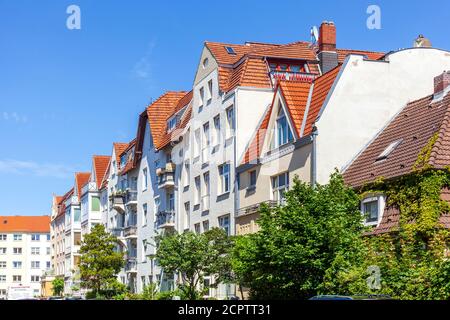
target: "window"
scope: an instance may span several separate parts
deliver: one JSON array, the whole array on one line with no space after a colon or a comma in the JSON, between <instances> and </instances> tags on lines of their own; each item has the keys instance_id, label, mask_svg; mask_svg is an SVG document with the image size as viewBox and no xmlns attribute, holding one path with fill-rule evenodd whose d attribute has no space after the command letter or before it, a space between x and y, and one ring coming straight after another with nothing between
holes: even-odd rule
<instances>
[{"instance_id":1,"label":"window","mask_svg":"<svg viewBox=\"0 0 450 320\"><path fill-rule=\"evenodd\" d=\"M20 261L13 261L13 268L16 269L21 269L22 267L22 262Z\"/></svg>"},{"instance_id":2,"label":"window","mask_svg":"<svg viewBox=\"0 0 450 320\"><path fill-rule=\"evenodd\" d=\"M197 158L200 154L200 129L197 129L194 134L194 158Z\"/></svg>"},{"instance_id":3,"label":"window","mask_svg":"<svg viewBox=\"0 0 450 320\"><path fill-rule=\"evenodd\" d=\"M22 248L13 248L13 254L22 254Z\"/></svg>"},{"instance_id":4,"label":"window","mask_svg":"<svg viewBox=\"0 0 450 320\"><path fill-rule=\"evenodd\" d=\"M198 223L194 225L194 227L195 233L200 234L201 230L200 232L200 223Z\"/></svg>"},{"instance_id":5,"label":"window","mask_svg":"<svg viewBox=\"0 0 450 320\"><path fill-rule=\"evenodd\" d=\"M120 168L122 168L126 165L127 159L127 154L123 154L122 156L121 154L120 161Z\"/></svg>"},{"instance_id":6,"label":"window","mask_svg":"<svg viewBox=\"0 0 450 320\"><path fill-rule=\"evenodd\" d=\"M0 234L0 241L6 241L7 239L7 235L5 234Z\"/></svg>"},{"instance_id":7,"label":"window","mask_svg":"<svg viewBox=\"0 0 450 320\"><path fill-rule=\"evenodd\" d=\"M399 139L399 140L393 142L377 157L376 161L380 161L386 159L398 146L402 143L403 139Z\"/></svg>"},{"instance_id":8,"label":"window","mask_svg":"<svg viewBox=\"0 0 450 320\"><path fill-rule=\"evenodd\" d=\"M218 218L219 226L221 228L225 231L227 235L230 235L230 228L229 216L227 215L228 216L223 216Z\"/></svg>"},{"instance_id":9,"label":"window","mask_svg":"<svg viewBox=\"0 0 450 320\"><path fill-rule=\"evenodd\" d=\"M143 219L142 224L143 226L147 225L147 204L143 204Z\"/></svg>"},{"instance_id":10,"label":"window","mask_svg":"<svg viewBox=\"0 0 450 320\"><path fill-rule=\"evenodd\" d=\"M159 212L160 208L160 197L158 196L154 198L154 207L155 205L154 210L155 214L157 214Z\"/></svg>"},{"instance_id":11,"label":"window","mask_svg":"<svg viewBox=\"0 0 450 320\"><path fill-rule=\"evenodd\" d=\"M6 275L0 275L0 283L5 283L6 281Z\"/></svg>"},{"instance_id":12,"label":"window","mask_svg":"<svg viewBox=\"0 0 450 320\"><path fill-rule=\"evenodd\" d=\"M14 241L21 241L22 239L22 234L14 234L13 237Z\"/></svg>"},{"instance_id":13,"label":"window","mask_svg":"<svg viewBox=\"0 0 450 320\"><path fill-rule=\"evenodd\" d=\"M91 209L92 211L96 211L96 212L100 211L100 198L96 196L92 196L94 197L91 197Z\"/></svg>"},{"instance_id":14,"label":"window","mask_svg":"<svg viewBox=\"0 0 450 320\"><path fill-rule=\"evenodd\" d=\"M219 173L219 179L220 187L219 191L221 195L230 191L230 165L227 163L224 164L218 167Z\"/></svg>"},{"instance_id":15,"label":"window","mask_svg":"<svg viewBox=\"0 0 450 320\"><path fill-rule=\"evenodd\" d=\"M76 208L75 210L74 208L74 222L80 222L81 220L81 209Z\"/></svg>"},{"instance_id":16,"label":"window","mask_svg":"<svg viewBox=\"0 0 450 320\"><path fill-rule=\"evenodd\" d=\"M175 201L174 194L173 192L169 192L168 195L168 210L172 212L176 211L175 210Z\"/></svg>"},{"instance_id":17,"label":"window","mask_svg":"<svg viewBox=\"0 0 450 320\"><path fill-rule=\"evenodd\" d=\"M0 255L3 255L7 253L7 248L3 247L1 248L0 249Z\"/></svg>"},{"instance_id":18,"label":"window","mask_svg":"<svg viewBox=\"0 0 450 320\"><path fill-rule=\"evenodd\" d=\"M367 226L376 226L381 222L382 214L384 210L385 201L384 196L380 195L378 196L374 196L365 198L361 203L361 210L364 217L364 224Z\"/></svg>"},{"instance_id":19,"label":"window","mask_svg":"<svg viewBox=\"0 0 450 320\"><path fill-rule=\"evenodd\" d=\"M40 277L36 275L32 275L31 278L31 282L39 282L40 281Z\"/></svg>"},{"instance_id":20,"label":"window","mask_svg":"<svg viewBox=\"0 0 450 320\"><path fill-rule=\"evenodd\" d=\"M79 262L78 260L80 259L76 256L74 258L74 265L77 266L78 266ZM52 262L48 261L46 263L46 269L50 269L51 265L51 263Z\"/></svg>"},{"instance_id":21,"label":"window","mask_svg":"<svg viewBox=\"0 0 450 320\"><path fill-rule=\"evenodd\" d=\"M273 195L272 200L276 201L279 204L284 204L285 198L285 192L288 190L289 186L289 176L288 172L287 172L274 177L272 177L272 191Z\"/></svg>"},{"instance_id":22,"label":"window","mask_svg":"<svg viewBox=\"0 0 450 320\"><path fill-rule=\"evenodd\" d=\"M288 121L283 110L280 105L277 119L276 122L276 142L274 147L276 148L288 143L289 142L293 141L293 136L291 131L289 127Z\"/></svg>"},{"instance_id":23,"label":"window","mask_svg":"<svg viewBox=\"0 0 450 320\"><path fill-rule=\"evenodd\" d=\"M80 246L81 244L81 232L74 232L74 239L73 237L74 245L76 246Z\"/></svg>"},{"instance_id":24,"label":"window","mask_svg":"<svg viewBox=\"0 0 450 320\"><path fill-rule=\"evenodd\" d=\"M40 267L40 262L38 261L31 261L31 268L34 269L39 269Z\"/></svg>"},{"instance_id":25,"label":"window","mask_svg":"<svg viewBox=\"0 0 450 320\"><path fill-rule=\"evenodd\" d=\"M31 240L34 241L40 241L40 235L38 234L32 234L31 236Z\"/></svg>"},{"instance_id":26,"label":"window","mask_svg":"<svg viewBox=\"0 0 450 320\"><path fill-rule=\"evenodd\" d=\"M185 172L184 173L184 187L185 187L189 186L190 180L190 165L187 161L184 165Z\"/></svg>"},{"instance_id":27,"label":"window","mask_svg":"<svg viewBox=\"0 0 450 320\"><path fill-rule=\"evenodd\" d=\"M190 203L188 202L187 201L184 205L184 230L189 229L190 225Z\"/></svg>"},{"instance_id":28,"label":"window","mask_svg":"<svg viewBox=\"0 0 450 320\"><path fill-rule=\"evenodd\" d=\"M174 129L175 129L177 122L177 118L175 115L171 117L167 122L167 129L169 132L173 130Z\"/></svg>"},{"instance_id":29,"label":"window","mask_svg":"<svg viewBox=\"0 0 450 320\"><path fill-rule=\"evenodd\" d=\"M202 151L202 162L204 163L208 162L209 154L210 135L209 128L209 122L208 122L203 125L203 132Z\"/></svg>"},{"instance_id":30,"label":"window","mask_svg":"<svg viewBox=\"0 0 450 320\"><path fill-rule=\"evenodd\" d=\"M209 62L209 59L207 58L205 58L202 63L203 69L204 69L208 66Z\"/></svg>"},{"instance_id":31,"label":"window","mask_svg":"<svg viewBox=\"0 0 450 320\"><path fill-rule=\"evenodd\" d=\"M47 237L47 241L50 241L50 234L47 234L46 237Z\"/></svg>"},{"instance_id":32,"label":"window","mask_svg":"<svg viewBox=\"0 0 450 320\"><path fill-rule=\"evenodd\" d=\"M2 297L6 296L6 289L0 289L0 296Z\"/></svg>"},{"instance_id":33,"label":"window","mask_svg":"<svg viewBox=\"0 0 450 320\"><path fill-rule=\"evenodd\" d=\"M142 186L143 191L147 190L148 184L148 169L146 168L144 168L142 172L143 179Z\"/></svg>"},{"instance_id":34,"label":"window","mask_svg":"<svg viewBox=\"0 0 450 320\"><path fill-rule=\"evenodd\" d=\"M226 139L227 139L233 136L235 127L234 118L234 107L232 106L226 110Z\"/></svg>"},{"instance_id":35,"label":"window","mask_svg":"<svg viewBox=\"0 0 450 320\"><path fill-rule=\"evenodd\" d=\"M215 146L220 144L220 115L217 115L213 120L214 128L214 132L213 136L212 145Z\"/></svg>"},{"instance_id":36,"label":"window","mask_svg":"<svg viewBox=\"0 0 450 320\"><path fill-rule=\"evenodd\" d=\"M211 103L212 97L213 88L213 84L212 80L210 80L208 81L208 85L207 89L208 87L207 98L207 104L209 105Z\"/></svg>"},{"instance_id":37,"label":"window","mask_svg":"<svg viewBox=\"0 0 450 320\"><path fill-rule=\"evenodd\" d=\"M6 268L7 264L6 261L0 261L0 268L2 269Z\"/></svg>"},{"instance_id":38,"label":"window","mask_svg":"<svg viewBox=\"0 0 450 320\"><path fill-rule=\"evenodd\" d=\"M209 172L207 172L203 174L204 187L202 199L202 211L205 211L209 210L210 206L210 177Z\"/></svg>"},{"instance_id":39,"label":"window","mask_svg":"<svg viewBox=\"0 0 450 320\"><path fill-rule=\"evenodd\" d=\"M50 248L51 247L47 247L46 250L46 254L49 255L50 255L50 251L51 253Z\"/></svg>"},{"instance_id":40,"label":"window","mask_svg":"<svg viewBox=\"0 0 450 320\"><path fill-rule=\"evenodd\" d=\"M22 275L13 275L13 282L21 282L22 277L20 276Z\"/></svg>"},{"instance_id":41,"label":"window","mask_svg":"<svg viewBox=\"0 0 450 320\"><path fill-rule=\"evenodd\" d=\"M145 240L144 241L143 239L142 244L141 261L144 262L148 261L147 260L146 251L147 253L147 244Z\"/></svg>"},{"instance_id":42,"label":"window","mask_svg":"<svg viewBox=\"0 0 450 320\"><path fill-rule=\"evenodd\" d=\"M194 204L197 205L200 203L201 191L200 180L200 176L196 176L198 177L195 177L195 186L196 190L195 195Z\"/></svg>"},{"instance_id":43,"label":"window","mask_svg":"<svg viewBox=\"0 0 450 320\"><path fill-rule=\"evenodd\" d=\"M229 46L225 46L225 48L228 54L235 55L236 55L236 53L233 48Z\"/></svg>"},{"instance_id":44,"label":"window","mask_svg":"<svg viewBox=\"0 0 450 320\"><path fill-rule=\"evenodd\" d=\"M203 226L203 232L205 232L209 230L209 220L206 220L202 222Z\"/></svg>"},{"instance_id":45,"label":"window","mask_svg":"<svg viewBox=\"0 0 450 320\"><path fill-rule=\"evenodd\" d=\"M204 100L205 96L204 93L204 89L202 86L199 91L199 96L200 100L199 101L199 112L203 111L201 110L204 104Z\"/></svg>"},{"instance_id":46,"label":"window","mask_svg":"<svg viewBox=\"0 0 450 320\"><path fill-rule=\"evenodd\" d=\"M256 170L253 170L249 172L249 186L251 187L255 187L256 185L256 178L257 178L256 174Z\"/></svg>"},{"instance_id":47,"label":"window","mask_svg":"<svg viewBox=\"0 0 450 320\"><path fill-rule=\"evenodd\" d=\"M32 247L31 250L31 255L39 255L40 253L40 248L38 247Z\"/></svg>"}]
</instances>

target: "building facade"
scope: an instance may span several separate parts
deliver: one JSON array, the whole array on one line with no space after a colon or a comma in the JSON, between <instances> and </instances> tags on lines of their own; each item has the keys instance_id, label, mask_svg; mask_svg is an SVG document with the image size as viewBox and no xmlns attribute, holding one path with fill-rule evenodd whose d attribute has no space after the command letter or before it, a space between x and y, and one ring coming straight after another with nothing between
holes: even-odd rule
<instances>
[{"instance_id":1,"label":"building facade","mask_svg":"<svg viewBox=\"0 0 450 320\"><path fill-rule=\"evenodd\" d=\"M50 226L50 216L2 216L0 226L0 299L5 298L9 287L21 286L32 288L34 296L38 297L41 296L41 276L47 271L51 269L51 249Z\"/></svg>"}]
</instances>

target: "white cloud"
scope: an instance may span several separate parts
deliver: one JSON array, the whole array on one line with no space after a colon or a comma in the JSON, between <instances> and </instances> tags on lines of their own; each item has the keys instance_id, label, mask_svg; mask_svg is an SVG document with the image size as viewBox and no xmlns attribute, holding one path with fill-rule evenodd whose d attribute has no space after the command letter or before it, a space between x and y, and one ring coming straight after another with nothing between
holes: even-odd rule
<instances>
[{"instance_id":1,"label":"white cloud","mask_svg":"<svg viewBox=\"0 0 450 320\"><path fill-rule=\"evenodd\" d=\"M26 115L21 115L16 112L13 112L9 113L5 111L3 113L3 120L8 121L10 120L15 122L18 123L27 123L28 119Z\"/></svg>"},{"instance_id":2,"label":"white cloud","mask_svg":"<svg viewBox=\"0 0 450 320\"><path fill-rule=\"evenodd\" d=\"M58 164L44 163L41 164L33 161L25 161L17 160L8 159L4 160L0 160L0 173L10 174L25 175L31 175L41 177L67 178L72 176L76 170L76 169L70 166Z\"/></svg>"},{"instance_id":3,"label":"white cloud","mask_svg":"<svg viewBox=\"0 0 450 320\"><path fill-rule=\"evenodd\" d=\"M148 44L147 51L143 57L135 64L132 70L132 74L136 77L142 79L146 79L150 78L151 74L151 63L150 63L153 50L156 44L156 40L153 40Z\"/></svg>"}]
</instances>

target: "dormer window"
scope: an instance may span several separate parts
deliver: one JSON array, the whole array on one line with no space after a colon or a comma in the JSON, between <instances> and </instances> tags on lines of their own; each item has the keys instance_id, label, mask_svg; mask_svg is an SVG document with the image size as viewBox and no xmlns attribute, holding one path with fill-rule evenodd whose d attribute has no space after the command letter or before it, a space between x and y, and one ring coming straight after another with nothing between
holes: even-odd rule
<instances>
[{"instance_id":1,"label":"dormer window","mask_svg":"<svg viewBox=\"0 0 450 320\"><path fill-rule=\"evenodd\" d=\"M368 197L367 197L361 201L361 211L364 217L364 224L367 226L378 226L381 221L383 215L385 204L385 197L382 195L373 195Z\"/></svg>"},{"instance_id":2,"label":"dormer window","mask_svg":"<svg viewBox=\"0 0 450 320\"><path fill-rule=\"evenodd\" d=\"M176 116L172 116L167 122L167 127L169 132L173 130L174 129L175 129L177 122L177 120Z\"/></svg>"},{"instance_id":3,"label":"dormer window","mask_svg":"<svg viewBox=\"0 0 450 320\"><path fill-rule=\"evenodd\" d=\"M127 159L127 154L123 154L120 159L120 168L122 168L126 165Z\"/></svg>"},{"instance_id":4,"label":"dormer window","mask_svg":"<svg viewBox=\"0 0 450 320\"><path fill-rule=\"evenodd\" d=\"M293 141L293 135L291 130L289 126L287 118L282 107L280 106L277 117L276 122L275 142L274 147L276 148L286 144L292 141Z\"/></svg>"},{"instance_id":5,"label":"dormer window","mask_svg":"<svg viewBox=\"0 0 450 320\"><path fill-rule=\"evenodd\" d=\"M228 54L235 55L236 55L236 53L233 48L229 46L225 46L225 48Z\"/></svg>"}]
</instances>

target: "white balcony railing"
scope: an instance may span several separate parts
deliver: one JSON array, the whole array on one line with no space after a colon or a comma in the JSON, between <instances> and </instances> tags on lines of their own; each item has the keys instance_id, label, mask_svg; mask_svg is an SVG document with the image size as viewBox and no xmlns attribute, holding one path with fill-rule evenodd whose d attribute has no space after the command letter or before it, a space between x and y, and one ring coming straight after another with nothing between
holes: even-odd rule
<instances>
[{"instance_id":1,"label":"white balcony railing","mask_svg":"<svg viewBox=\"0 0 450 320\"><path fill-rule=\"evenodd\" d=\"M156 221L156 227L159 228L170 228L175 227L175 211L161 211L157 214Z\"/></svg>"}]
</instances>

